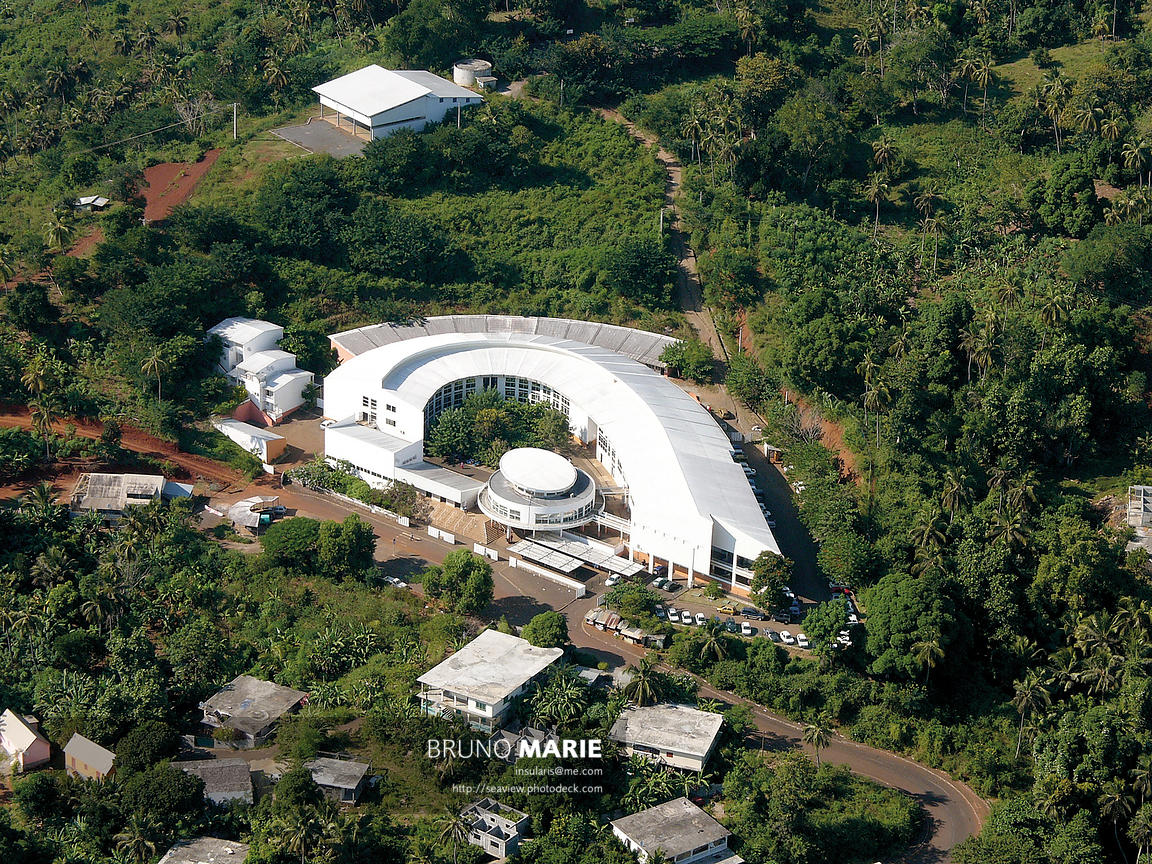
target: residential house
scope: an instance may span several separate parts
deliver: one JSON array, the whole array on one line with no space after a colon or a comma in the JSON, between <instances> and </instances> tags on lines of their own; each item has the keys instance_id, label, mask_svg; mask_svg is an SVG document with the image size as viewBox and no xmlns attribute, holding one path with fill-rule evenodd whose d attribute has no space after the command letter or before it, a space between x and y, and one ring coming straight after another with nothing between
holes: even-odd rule
<instances>
[{"instance_id":1,"label":"residential house","mask_svg":"<svg viewBox=\"0 0 1152 864\"><path fill-rule=\"evenodd\" d=\"M326 797L344 804L356 804L367 782L367 775L370 768L369 764L352 760L321 757L308 762L304 765L311 773L313 779Z\"/></svg>"},{"instance_id":2,"label":"residential house","mask_svg":"<svg viewBox=\"0 0 1152 864\"><path fill-rule=\"evenodd\" d=\"M423 130L427 125L443 121L448 114L483 102L482 96L430 72L422 70L388 70L374 64L313 87L320 101L320 118L355 136L370 139L386 137L399 129Z\"/></svg>"},{"instance_id":3,"label":"residential house","mask_svg":"<svg viewBox=\"0 0 1152 864\"><path fill-rule=\"evenodd\" d=\"M114 774L115 753L101 746L76 732L65 746L65 769L70 776L78 776L103 782Z\"/></svg>"},{"instance_id":4,"label":"residential house","mask_svg":"<svg viewBox=\"0 0 1152 864\"><path fill-rule=\"evenodd\" d=\"M284 332L282 327L258 319L235 317L226 319L208 330L209 338L216 336L224 346L217 368L235 384L244 387L250 397L234 413L236 419L243 422L268 426L274 425L305 403L304 391L315 381L312 373L297 368L295 354L277 349Z\"/></svg>"},{"instance_id":5,"label":"residential house","mask_svg":"<svg viewBox=\"0 0 1152 864\"><path fill-rule=\"evenodd\" d=\"M218 759L172 762L171 766L201 779L204 784L204 798L216 804L224 804L236 801L253 802L253 784L248 762L241 758Z\"/></svg>"},{"instance_id":6,"label":"residential house","mask_svg":"<svg viewBox=\"0 0 1152 864\"><path fill-rule=\"evenodd\" d=\"M203 712L202 722L219 740L225 740L214 730L231 729L233 736L229 743L241 750L263 745L281 717L297 709L306 697L307 693L242 674L201 705Z\"/></svg>"},{"instance_id":7,"label":"residential house","mask_svg":"<svg viewBox=\"0 0 1152 864\"><path fill-rule=\"evenodd\" d=\"M504 805L491 798L485 798L470 805L461 812L461 818L469 823L468 842L482 849L494 858L502 859L514 855L529 829L530 818L527 814Z\"/></svg>"},{"instance_id":8,"label":"residential house","mask_svg":"<svg viewBox=\"0 0 1152 864\"><path fill-rule=\"evenodd\" d=\"M73 203L73 209L80 212L85 212L102 211L108 207L110 201L107 197L95 195L86 195L75 199Z\"/></svg>"},{"instance_id":9,"label":"residential house","mask_svg":"<svg viewBox=\"0 0 1152 864\"><path fill-rule=\"evenodd\" d=\"M0 747L6 756L6 760L12 765L14 773L21 773L49 762L51 745L39 730L39 722L35 717L28 715L19 715L6 708L0 716Z\"/></svg>"},{"instance_id":10,"label":"residential house","mask_svg":"<svg viewBox=\"0 0 1152 864\"><path fill-rule=\"evenodd\" d=\"M514 765L519 759L523 745L527 745L531 754L538 746L541 751L548 743L559 744L559 739L555 732L548 730L544 730L529 726L525 726L516 731L509 729L498 729L488 740L493 756Z\"/></svg>"},{"instance_id":11,"label":"residential house","mask_svg":"<svg viewBox=\"0 0 1152 864\"><path fill-rule=\"evenodd\" d=\"M176 842L160 860L158 864L244 864L249 850L248 844L208 837L202 837L191 840Z\"/></svg>"},{"instance_id":12,"label":"residential house","mask_svg":"<svg viewBox=\"0 0 1152 864\"><path fill-rule=\"evenodd\" d=\"M640 754L669 766L698 772L702 772L718 743L723 720L720 714L698 710L685 705L663 704L653 706L625 708L609 733L610 739L619 742L626 755Z\"/></svg>"},{"instance_id":13,"label":"residential house","mask_svg":"<svg viewBox=\"0 0 1152 864\"><path fill-rule=\"evenodd\" d=\"M665 861L677 864L742 864L743 859L727 847L731 832L686 798L679 798L611 822L613 834L632 851L636 853L640 864L644 864L659 853Z\"/></svg>"},{"instance_id":14,"label":"residential house","mask_svg":"<svg viewBox=\"0 0 1152 864\"><path fill-rule=\"evenodd\" d=\"M485 630L477 638L417 679L421 686L419 697L424 713L446 717L455 717L479 730L490 733L503 726L510 720L515 699L526 691L564 652L558 648L542 648L531 645L527 640L494 630Z\"/></svg>"}]
</instances>

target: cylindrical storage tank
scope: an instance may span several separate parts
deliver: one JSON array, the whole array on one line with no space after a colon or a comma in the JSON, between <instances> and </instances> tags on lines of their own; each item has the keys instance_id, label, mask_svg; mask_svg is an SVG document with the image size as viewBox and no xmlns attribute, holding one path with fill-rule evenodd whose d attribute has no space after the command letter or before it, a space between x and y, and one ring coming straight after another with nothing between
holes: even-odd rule
<instances>
[{"instance_id":1,"label":"cylindrical storage tank","mask_svg":"<svg viewBox=\"0 0 1152 864\"><path fill-rule=\"evenodd\" d=\"M455 63L453 69L453 80L458 86L471 87L475 86L476 78L489 75L492 69L492 64L486 60L478 59L467 59Z\"/></svg>"}]
</instances>

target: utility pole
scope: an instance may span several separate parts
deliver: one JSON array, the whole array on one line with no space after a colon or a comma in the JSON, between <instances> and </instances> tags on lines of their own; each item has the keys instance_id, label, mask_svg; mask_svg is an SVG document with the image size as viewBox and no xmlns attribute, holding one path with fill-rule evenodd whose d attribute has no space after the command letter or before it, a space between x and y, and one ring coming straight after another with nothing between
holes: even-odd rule
<instances>
[{"instance_id":1,"label":"utility pole","mask_svg":"<svg viewBox=\"0 0 1152 864\"><path fill-rule=\"evenodd\" d=\"M236 140L238 136L237 113L237 104L235 101L232 106L233 110L233 139Z\"/></svg>"},{"instance_id":2,"label":"utility pole","mask_svg":"<svg viewBox=\"0 0 1152 864\"><path fill-rule=\"evenodd\" d=\"M659 233L662 238L664 231L664 212L665 208L661 207L659 215Z\"/></svg>"}]
</instances>

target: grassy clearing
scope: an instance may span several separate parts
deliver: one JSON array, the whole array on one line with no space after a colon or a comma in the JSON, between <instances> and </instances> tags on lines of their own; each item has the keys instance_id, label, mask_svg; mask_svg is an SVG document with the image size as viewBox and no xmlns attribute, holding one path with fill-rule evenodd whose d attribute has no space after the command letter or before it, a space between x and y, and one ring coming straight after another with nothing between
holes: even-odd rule
<instances>
[{"instance_id":1,"label":"grassy clearing","mask_svg":"<svg viewBox=\"0 0 1152 864\"><path fill-rule=\"evenodd\" d=\"M1054 61L1060 64L1060 70L1063 75L1076 79L1098 72L1103 66L1103 58L1107 43L1092 39L1078 44L1051 49L1050 54ZM1012 98L1019 98L1030 92L1034 86L1042 82L1045 74L1029 57L1025 56L1012 62L996 66L996 73L1005 84Z\"/></svg>"}]
</instances>

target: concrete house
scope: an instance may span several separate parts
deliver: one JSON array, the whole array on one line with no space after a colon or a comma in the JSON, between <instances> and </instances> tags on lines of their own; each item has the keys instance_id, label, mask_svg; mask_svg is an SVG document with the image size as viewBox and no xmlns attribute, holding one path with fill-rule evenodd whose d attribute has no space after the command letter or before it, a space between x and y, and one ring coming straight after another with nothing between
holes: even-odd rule
<instances>
[{"instance_id":1,"label":"concrete house","mask_svg":"<svg viewBox=\"0 0 1152 864\"><path fill-rule=\"evenodd\" d=\"M611 822L613 834L632 851L636 853L641 864L659 852L666 861L682 864L742 864L743 859L727 848L731 832L701 809L685 798L679 798Z\"/></svg>"},{"instance_id":2,"label":"concrete house","mask_svg":"<svg viewBox=\"0 0 1152 864\"><path fill-rule=\"evenodd\" d=\"M216 335L224 345L218 368L233 383L244 387L250 398L234 412L236 420L266 426L274 425L304 404L304 391L314 380L312 373L297 368L295 354L277 349L284 332L282 327L256 319L236 317L226 319L208 330L209 338Z\"/></svg>"},{"instance_id":3,"label":"concrete house","mask_svg":"<svg viewBox=\"0 0 1152 864\"><path fill-rule=\"evenodd\" d=\"M6 708L0 716L0 748L4 752L7 762L12 765L14 773L22 773L50 761L51 746L47 739L39 732L39 722L34 716L17 714Z\"/></svg>"},{"instance_id":4,"label":"concrete house","mask_svg":"<svg viewBox=\"0 0 1152 864\"><path fill-rule=\"evenodd\" d=\"M461 812L461 817L470 823L468 842L482 849L494 858L503 859L516 853L530 826L530 818L527 814L504 805L491 798L485 798L470 805Z\"/></svg>"},{"instance_id":5,"label":"concrete house","mask_svg":"<svg viewBox=\"0 0 1152 864\"><path fill-rule=\"evenodd\" d=\"M225 804L235 801L253 802L253 787L250 768L247 762L240 758L219 759L173 762L171 766L201 779L204 784L204 798L216 804Z\"/></svg>"},{"instance_id":6,"label":"concrete house","mask_svg":"<svg viewBox=\"0 0 1152 864\"><path fill-rule=\"evenodd\" d=\"M202 722L210 731L223 728L232 729L235 737L231 743L242 750L258 746L265 742L281 717L296 710L306 697L307 693L242 674L201 705L203 712Z\"/></svg>"},{"instance_id":7,"label":"concrete house","mask_svg":"<svg viewBox=\"0 0 1152 864\"><path fill-rule=\"evenodd\" d=\"M620 743L625 755L639 754L673 767L702 773L718 742L724 717L716 713L701 711L685 705L663 704L654 706L625 708L609 733L610 739Z\"/></svg>"},{"instance_id":8,"label":"concrete house","mask_svg":"<svg viewBox=\"0 0 1152 864\"><path fill-rule=\"evenodd\" d=\"M176 842L160 860L159 864L244 864L249 850L248 844L208 837L201 837L193 840Z\"/></svg>"},{"instance_id":9,"label":"concrete house","mask_svg":"<svg viewBox=\"0 0 1152 864\"><path fill-rule=\"evenodd\" d=\"M374 64L313 87L320 101L320 118L357 137L373 139L386 137L399 129L423 130L427 125L440 122L450 113L483 102L483 96L425 70L388 70Z\"/></svg>"},{"instance_id":10,"label":"concrete house","mask_svg":"<svg viewBox=\"0 0 1152 864\"><path fill-rule=\"evenodd\" d=\"M304 765L311 773L313 779L326 797L343 804L356 805L367 782L367 776L370 766L366 763L349 760L321 757L308 762Z\"/></svg>"},{"instance_id":11,"label":"concrete house","mask_svg":"<svg viewBox=\"0 0 1152 864\"><path fill-rule=\"evenodd\" d=\"M494 630L485 630L476 639L417 679L421 686L419 697L422 708L427 714L458 718L479 730L490 733L507 724L514 700L528 689L564 652L558 648L541 648L533 646L526 640Z\"/></svg>"},{"instance_id":12,"label":"concrete house","mask_svg":"<svg viewBox=\"0 0 1152 864\"><path fill-rule=\"evenodd\" d=\"M70 776L78 776L103 782L114 774L115 753L101 746L79 734L75 733L65 746L65 769Z\"/></svg>"}]
</instances>

